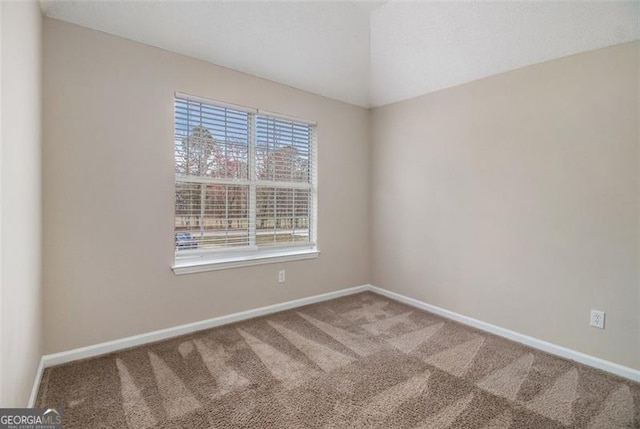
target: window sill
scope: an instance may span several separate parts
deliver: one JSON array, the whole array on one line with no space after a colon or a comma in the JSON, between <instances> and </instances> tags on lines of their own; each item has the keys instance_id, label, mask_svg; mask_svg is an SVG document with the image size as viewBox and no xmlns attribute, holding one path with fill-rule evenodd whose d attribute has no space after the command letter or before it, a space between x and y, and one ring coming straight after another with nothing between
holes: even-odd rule
<instances>
[{"instance_id":1,"label":"window sill","mask_svg":"<svg viewBox=\"0 0 640 429\"><path fill-rule=\"evenodd\" d=\"M317 258L320 253L318 249L305 249L303 250L292 250L256 255L228 256L214 260L186 261L177 263L172 268L175 275L179 275L234 268L246 267L250 266L277 263Z\"/></svg>"}]
</instances>

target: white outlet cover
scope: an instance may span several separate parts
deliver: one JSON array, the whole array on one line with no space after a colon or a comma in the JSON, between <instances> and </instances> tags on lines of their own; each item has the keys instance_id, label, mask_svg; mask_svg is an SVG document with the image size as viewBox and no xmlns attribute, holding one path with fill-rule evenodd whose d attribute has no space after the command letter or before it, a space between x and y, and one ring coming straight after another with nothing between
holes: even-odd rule
<instances>
[{"instance_id":1,"label":"white outlet cover","mask_svg":"<svg viewBox=\"0 0 640 429\"><path fill-rule=\"evenodd\" d=\"M278 275L278 279L279 283L284 283L285 281L285 270L279 270Z\"/></svg>"},{"instance_id":2,"label":"white outlet cover","mask_svg":"<svg viewBox=\"0 0 640 429\"><path fill-rule=\"evenodd\" d=\"M605 311L595 310L592 309L590 315L590 326L602 329L604 329L605 317Z\"/></svg>"}]
</instances>

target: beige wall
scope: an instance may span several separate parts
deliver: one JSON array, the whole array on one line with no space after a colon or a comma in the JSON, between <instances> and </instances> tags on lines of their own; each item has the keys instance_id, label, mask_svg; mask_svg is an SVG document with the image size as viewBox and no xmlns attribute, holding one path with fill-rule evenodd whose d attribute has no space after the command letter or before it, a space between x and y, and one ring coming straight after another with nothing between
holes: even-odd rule
<instances>
[{"instance_id":1,"label":"beige wall","mask_svg":"<svg viewBox=\"0 0 640 429\"><path fill-rule=\"evenodd\" d=\"M0 370L2 377L0 392L0 407L26 407L42 351L41 328L41 120L41 14L38 2L7 3L3 1L0 5L2 20L1 28L2 52L1 110L2 136L1 153L1 243Z\"/></svg>"},{"instance_id":2,"label":"beige wall","mask_svg":"<svg viewBox=\"0 0 640 429\"><path fill-rule=\"evenodd\" d=\"M43 252L45 353L52 353L366 283L368 279L369 111L183 56L55 20L44 19L44 243ZM173 100L174 90L319 121L319 245L321 252L319 259L177 276L170 270L173 260ZM277 284L277 271L281 266L287 270L285 285Z\"/></svg>"},{"instance_id":3,"label":"beige wall","mask_svg":"<svg viewBox=\"0 0 640 429\"><path fill-rule=\"evenodd\" d=\"M635 368L640 368L640 318L638 270L639 214L638 46L637 41L532 66L374 110L372 116L373 153L372 170L372 283L446 309ZM606 331L588 327L590 308L606 310Z\"/></svg>"}]
</instances>

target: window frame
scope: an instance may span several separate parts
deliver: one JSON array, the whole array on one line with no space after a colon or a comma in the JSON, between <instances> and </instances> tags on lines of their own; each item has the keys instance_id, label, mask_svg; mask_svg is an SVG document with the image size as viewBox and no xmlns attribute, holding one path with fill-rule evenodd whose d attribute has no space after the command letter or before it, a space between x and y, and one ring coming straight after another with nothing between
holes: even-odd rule
<instances>
[{"instance_id":1,"label":"window frame","mask_svg":"<svg viewBox=\"0 0 640 429\"><path fill-rule=\"evenodd\" d=\"M182 93L176 92L173 99L174 113L173 118L175 151L175 133L176 121L175 106L177 100L191 101L221 108L227 108L247 113L249 130L247 154L247 178L237 179L223 179L201 180L203 184L219 184L248 186L248 228L249 242L247 246L234 246L211 249L182 249L179 256L174 245L174 264L172 268L175 274L186 274L207 271L316 258L320 253L317 243L318 239L317 229L318 219L318 190L317 123L296 117ZM261 116L308 125L310 129L309 152L309 182L258 180L255 166L257 161L256 149L257 145L256 120L257 116ZM276 244L260 246L256 244L257 232L257 221L256 217L257 207L257 190L258 186L292 189L308 189L310 197L309 230L309 242ZM173 162L174 168L174 236L175 232L176 198L177 183L198 183L202 176L180 176L175 170L176 161L174 156Z\"/></svg>"}]
</instances>

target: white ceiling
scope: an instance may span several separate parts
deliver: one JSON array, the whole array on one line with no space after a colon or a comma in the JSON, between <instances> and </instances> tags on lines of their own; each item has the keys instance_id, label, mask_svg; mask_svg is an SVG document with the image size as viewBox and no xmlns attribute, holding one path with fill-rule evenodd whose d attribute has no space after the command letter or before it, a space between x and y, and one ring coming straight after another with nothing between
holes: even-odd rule
<instances>
[{"instance_id":1,"label":"white ceiling","mask_svg":"<svg viewBox=\"0 0 640 429\"><path fill-rule=\"evenodd\" d=\"M640 39L640 1L574 2L506 2L350 1L219 1L199 2L177 1L63 1L41 0L43 12L48 16L194 57L332 98L367 107L387 104L551 59L625 42Z\"/></svg>"},{"instance_id":2,"label":"white ceiling","mask_svg":"<svg viewBox=\"0 0 640 429\"><path fill-rule=\"evenodd\" d=\"M640 2L533 2L417 3L393 2L373 11L371 15L371 104L381 105L416 96L525 66L573 54L629 41L640 38Z\"/></svg>"}]
</instances>

